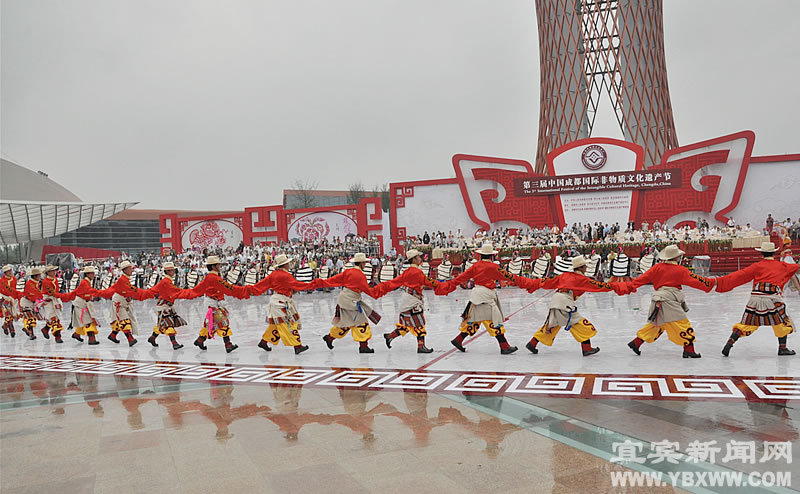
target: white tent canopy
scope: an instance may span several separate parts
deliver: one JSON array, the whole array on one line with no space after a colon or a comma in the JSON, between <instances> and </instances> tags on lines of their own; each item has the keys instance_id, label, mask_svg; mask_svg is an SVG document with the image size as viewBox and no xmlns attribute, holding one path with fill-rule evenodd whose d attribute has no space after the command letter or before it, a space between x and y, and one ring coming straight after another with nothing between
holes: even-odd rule
<instances>
[{"instance_id":1,"label":"white tent canopy","mask_svg":"<svg viewBox=\"0 0 800 494\"><path fill-rule=\"evenodd\" d=\"M45 239L63 234L105 219L123 211L137 204L136 202L99 204L56 202L24 201L0 201L0 242L5 245Z\"/></svg>"}]
</instances>

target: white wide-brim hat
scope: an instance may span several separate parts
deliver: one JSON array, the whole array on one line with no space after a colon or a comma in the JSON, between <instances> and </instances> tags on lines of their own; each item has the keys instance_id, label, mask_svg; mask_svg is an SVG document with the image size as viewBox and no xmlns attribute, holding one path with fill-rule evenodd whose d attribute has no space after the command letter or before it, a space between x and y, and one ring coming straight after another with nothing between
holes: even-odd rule
<instances>
[{"instance_id":1,"label":"white wide-brim hat","mask_svg":"<svg viewBox=\"0 0 800 494\"><path fill-rule=\"evenodd\" d=\"M776 252L778 250L773 242L763 242L760 247L761 248L755 248L756 251L770 253Z\"/></svg>"},{"instance_id":2,"label":"white wide-brim hat","mask_svg":"<svg viewBox=\"0 0 800 494\"><path fill-rule=\"evenodd\" d=\"M162 268L163 270L172 269L176 269L173 262L166 262L162 264Z\"/></svg>"},{"instance_id":3,"label":"white wide-brim hat","mask_svg":"<svg viewBox=\"0 0 800 494\"><path fill-rule=\"evenodd\" d=\"M350 261L350 262L354 263L367 262L369 261L369 258L363 253L356 253Z\"/></svg>"},{"instance_id":4,"label":"white wide-brim hat","mask_svg":"<svg viewBox=\"0 0 800 494\"><path fill-rule=\"evenodd\" d=\"M40 268L36 267L33 267L30 272L30 276L40 275L42 274L42 270Z\"/></svg>"},{"instance_id":5,"label":"white wide-brim hat","mask_svg":"<svg viewBox=\"0 0 800 494\"><path fill-rule=\"evenodd\" d=\"M480 254L483 255L493 255L498 253L498 251L494 250L493 244L489 242L482 244L481 248L476 250L475 252Z\"/></svg>"},{"instance_id":6,"label":"white wide-brim hat","mask_svg":"<svg viewBox=\"0 0 800 494\"><path fill-rule=\"evenodd\" d=\"M9 264L2 266L2 272L6 273L5 272L13 270L13 267Z\"/></svg>"},{"instance_id":7,"label":"white wide-brim hat","mask_svg":"<svg viewBox=\"0 0 800 494\"><path fill-rule=\"evenodd\" d=\"M583 255L578 255L572 259L572 269L574 270L583 266L587 265L587 261Z\"/></svg>"},{"instance_id":8,"label":"white wide-brim hat","mask_svg":"<svg viewBox=\"0 0 800 494\"><path fill-rule=\"evenodd\" d=\"M290 263L294 260L293 259L284 254L280 254L275 257L275 267L279 267Z\"/></svg>"},{"instance_id":9,"label":"white wide-brim hat","mask_svg":"<svg viewBox=\"0 0 800 494\"><path fill-rule=\"evenodd\" d=\"M126 260L122 262L121 262L118 267L121 270L128 268L133 266L131 262Z\"/></svg>"},{"instance_id":10,"label":"white wide-brim hat","mask_svg":"<svg viewBox=\"0 0 800 494\"><path fill-rule=\"evenodd\" d=\"M686 253L673 244L674 245L669 245L662 250L659 254L659 258L663 260L671 260L679 257Z\"/></svg>"},{"instance_id":11,"label":"white wide-brim hat","mask_svg":"<svg viewBox=\"0 0 800 494\"><path fill-rule=\"evenodd\" d=\"M51 265L47 265L44 269L43 271L45 272L56 271L58 270L58 267Z\"/></svg>"},{"instance_id":12,"label":"white wide-brim hat","mask_svg":"<svg viewBox=\"0 0 800 494\"><path fill-rule=\"evenodd\" d=\"M210 256L206 259L205 264L208 265L222 264L222 262L218 256Z\"/></svg>"},{"instance_id":13,"label":"white wide-brim hat","mask_svg":"<svg viewBox=\"0 0 800 494\"><path fill-rule=\"evenodd\" d=\"M97 269L93 266L85 266L82 270L81 272L85 274L86 273L96 273L97 271Z\"/></svg>"},{"instance_id":14,"label":"white wide-brim hat","mask_svg":"<svg viewBox=\"0 0 800 494\"><path fill-rule=\"evenodd\" d=\"M406 254L407 259L410 260L414 258L415 257L423 255L423 253L422 252L415 249L410 249Z\"/></svg>"}]
</instances>

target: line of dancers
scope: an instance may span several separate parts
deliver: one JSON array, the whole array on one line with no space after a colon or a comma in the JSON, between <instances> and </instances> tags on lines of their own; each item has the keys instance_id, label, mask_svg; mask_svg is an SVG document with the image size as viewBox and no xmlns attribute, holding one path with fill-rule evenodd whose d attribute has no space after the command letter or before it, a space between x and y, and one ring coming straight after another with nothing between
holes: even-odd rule
<instances>
[{"instance_id":1,"label":"line of dancers","mask_svg":"<svg viewBox=\"0 0 800 494\"><path fill-rule=\"evenodd\" d=\"M493 261L497 253L490 242L475 251L479 260L452 281L440 282L427 276L420 268L423 260L422 252L412 249L406 253L410 267L392 280L371 287L362 271L369 260L362 252L350 259L354 267L330 278L300 283L289 271L294 260L284 254L276 255L273 272L256 284L243 286L231 285L220 276L221 260L216 255L206 258L207 276L193 289L180 289L174 284L175 266L168 262L162 265L165 277L152 289L139 289L129 283L133 265L125 260L119 265L122 275L113 286L101 291L91 286L97 270L89 265L81 271L84 277L73 292L59 293L55 266L33 269L22 293L18 291L10 266L4 266L0 282L4 334L15 337L15 320L23 319L23 332L33 340L38 320L45 320L42 335L63 344L61 319L62 303L72 301L72 338L82 343L85 336L89 345L97 345L98 323L93 301L110 298L114 317L108 339L118 345L121 332L130 346L136 345L136 322L132 302L157 297L157 323L147 341L156 348L158 335L167 335L175 351L183 347L177 340L177 329L187 324L174 307L175 300L205 297L207 311L194 346L207 351L206 343L220 336L228 354L239 347L233 343L226 297L245 299L272 291L267 310L266 329L257 346L267 352L280 343L293 348L296 355L309 349L301 340L301 319L292 295L297 291L341 287L330 330L322 339L330 350L350 332L361 353L373 353L371 324L377 324L382 318L362 297L363 293L375 299L401 288L400 312L394 330L382 336L388 349L396 338L411 333L417 339L417 352L424 354L434 351L427 346L423 288L433 289L436 295L445 296L470 280L475 284L463 313L458 335L451 342L454 348L465 353L464 340L483 328L496 339L503 356L519 350L506 340L505 318L496 291L498 284L514 285L532 293L539 289L554 290L546 320L524 347L535 355L542 345L551 346L562 328L580 343L583 357L600 352L590 341L598 333L594 325L578 312L577 299L587 292L614 292L622 297L648 284L654 287L646 323L627 345L637 355L641 355L644 343L654 343L665 331L669 340L683 349L682 358L701 358L695 348L696 332L687 317L688 306L682 288L688 286L707 292L725 292L752 281L751 295L740 321L734 325L721 353L727 357L738 340L755 332L761 326L771 326L778 341L778 356L795 355L787 346L787 337L794 331L781 291L795 275L800 266L775 259L776 245L765 241L758 250L764 259L732 274L716 278L697 276L680 264L684 252L672 244L659 253L660 262L632 281L601 282L585 276L587 262L582 255L572 259L572 271L554 277L534 279L511 274Z\"/></svg>"}]
</instances>

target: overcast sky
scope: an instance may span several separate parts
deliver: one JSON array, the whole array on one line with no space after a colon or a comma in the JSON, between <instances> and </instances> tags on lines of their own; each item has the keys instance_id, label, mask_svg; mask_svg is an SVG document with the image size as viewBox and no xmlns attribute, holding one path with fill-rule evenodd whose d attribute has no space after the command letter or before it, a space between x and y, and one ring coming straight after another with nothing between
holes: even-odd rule
<instances>
[{"instance_id":1,"label":"overcast sky","mask_svg":"<svg viewBox=\"0 0 800 494\"><path fill-rule=\"evenodd\" d=\"M3 157L34 170L41 170L88 202L139 200L144 208L227 210L282 202L281 191L298 178L316 179L322 189L342 189L357 180L370 187L378 183L454 176L450 159L456 152L535 160L539 104L539 58L535 0L2 0L1 148ZM797 38L800 1L664 0L666 54L673 110L681 145L745 129L756 131L755 155L800 152L799 44ZM616 136L610 112L596 134Z\"/></svg>"}]
</instances>

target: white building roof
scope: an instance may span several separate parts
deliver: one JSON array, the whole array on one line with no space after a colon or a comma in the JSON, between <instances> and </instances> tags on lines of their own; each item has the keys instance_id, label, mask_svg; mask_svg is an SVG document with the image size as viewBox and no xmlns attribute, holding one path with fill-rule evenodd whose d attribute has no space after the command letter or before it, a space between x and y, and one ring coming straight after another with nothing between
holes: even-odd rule
<instances>
[{"instance_id":1,"label":"white building roof","mask_svg":"<svg viewBox=\"0 0 800 494\"><path fill-rule=\"evenodd\" d=\"M67 189L51 179L44 172L36 172L5 159L0 159L0 200L7 201L48 201L81 202L80 198Z\"/></svg>"},{"instance_id":2,"label":"white building roof","mask_svg":"<svg viewBox=\"0 0 800 494\"><path fill-rule=\"evenodd\" d=\"M55 202L19 201L0 200L0 244L12 244L48 238L62 234L96 222L114 215L137 204L136 202L122 203L96 204Z\"/></svg>"},{"instance_id":3,"label":"white building roof","mask_svg":"<svg viewBox=\"0 0 800 494\"><path fill-rule=\"evenodd\" d=\"M5 159L0 159L0 243L5 245L45 239L69 232L107 218L134 206L136 202L103 204L99 203L90 204L84 203L74 194L41 172L35 172Z\"/></svg>"}]
</instances>

